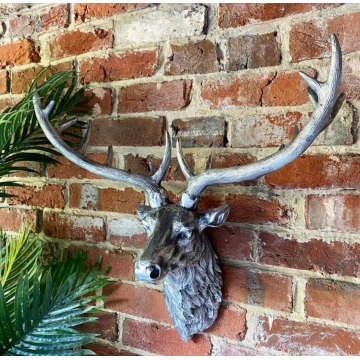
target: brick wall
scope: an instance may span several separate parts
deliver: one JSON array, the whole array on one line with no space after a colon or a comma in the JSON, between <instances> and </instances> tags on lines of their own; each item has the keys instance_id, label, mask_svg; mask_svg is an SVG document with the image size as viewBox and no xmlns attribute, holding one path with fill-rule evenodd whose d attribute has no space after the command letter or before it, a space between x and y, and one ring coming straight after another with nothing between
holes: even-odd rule
<instances>
[{"instance_id":1,"label":"brick wall","mask_svg":"<svg viewBox=\"0 0 360 360\"><path fill-rule=\"evenodd\" d=\"M165 5L131 4L53 4L13 10L3 16L0 52L0 106L4 108L22 96L32 78L45 66L51 64L55 70L76 67L82 83L88 83L95 94L91 119L93 126L88 157L104 162L108 143L114 145L114 165L139 173L149 173L149 163L158 164L163 150L162 132L166 126L173 136L182 135L187 161L196 172L202 171L211 154L214 169L247 163L270 154L293 137L295 124L301 126L307 122L313 109L297 70L303 70L324 80L329 64L329 34L337 32L343 51L343 88L348 97L335 121L303 156L283 169L255 181L212 188L204 194L201 208L227 202L232 208L226 225L210 232L214 246L221 258L224 275L224 302L218 319L213 327L186 344L182 342L172 326L164 304L160 286L150 286L134 281L133 262L145 244L145 235L134 213L135 205L144 201L144 195L137 189L97 177L62 159L60 166L47 168L42 176L21 178L28 186L11 190L19 196L1 204L0 226L15 232L26 220L49 241L61 247L84 247L94 259L102 253L104 263L112 266L111 276L119 281L104 291L108 296L103 305L106 311L93 329L102 335L99 344L91 346L100 354L237 355L271 354L360 355L360 189L360 151L358 133L360 99L360 6L355 4ZM175 199L186 184L174 157L164 185Z\"/></svg>"}]
</instances>

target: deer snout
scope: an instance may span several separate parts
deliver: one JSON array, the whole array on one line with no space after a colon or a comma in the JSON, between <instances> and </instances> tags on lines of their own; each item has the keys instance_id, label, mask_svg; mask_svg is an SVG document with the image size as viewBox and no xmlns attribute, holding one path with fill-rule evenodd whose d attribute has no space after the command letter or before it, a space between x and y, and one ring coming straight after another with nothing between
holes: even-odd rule
<instances>
[{"instance_id":1,"label":"deer snout","mask_svg":"<svg viewBox=\"0 0 360 360\"><path fill-rule=\"evenodd\" d=\"M137 279L140 280L147 282L153 283L160 279L161 277L161 269L160 265L147 262L146 263L142 262L138 262L135 267L135 274Z\"/></svg>"}]
</instances>

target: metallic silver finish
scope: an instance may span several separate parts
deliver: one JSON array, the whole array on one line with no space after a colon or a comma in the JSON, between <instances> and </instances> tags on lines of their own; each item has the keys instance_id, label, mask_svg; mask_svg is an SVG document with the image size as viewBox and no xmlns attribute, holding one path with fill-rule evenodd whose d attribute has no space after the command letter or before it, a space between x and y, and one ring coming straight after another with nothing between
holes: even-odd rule
<instances>
[{"instance_id":1,"label":"metallic silver finish","mask_svg":"<svg viewBox=\"0 0 360 360\"><path fill-rule=\"evenodd\" d=\"M171 155L171 146L169 134L165 134L166 141L164 158L158 170L151 176L142 176L111 168L113 149L110 145L106 165L99 164L78 153L65 143L48 121L48 116L54 104L50 103L43 111L37 94L33 98L36 115L44 132L52 144L66 157L78 165L94 173L116 181L127 183L141 188L147 193L150 206L140 204L137 208L138 216L147 234L148 243L135 265L135 274L138 280L154 283L163 280L164 294L167 308L175 326L184 341L188 341L192 335L211 326L216 319L222 296L221 290L222 280L218 259L205 232L205 228L221 226L225 222L229 212L228 204L218 208L200 212L196 210L202 191L208 186L223 183L232 183L254 179L281 168L302 154L311 144L317 136L321 132L333 121L344 100L344 94L338 95L341 72L341 51L336 37L332 35L332 57L328 80L324 83L320 83L305 74L300 74L309 87L309 95L316 107L310 120L301 132L295 132L296 136L287 146L283 146L273 155L251 164L225 169L207 169L201 174L194 176L189 169L184 159L179 139L176 144L178 161L189 185L182 195L180 204L170 204L165 190L160 184L169 166Z\"/></svg>"},{"instance_id":2,"label":"metallic silver finish","mask_svg":"<svg viewBox=\"0 0 360 360\"><path fill-rule=\"evenodd\" d=\"M328 120L335 117L331 114L338 100L338 91L340 84L342 63L340 46L335 35L332 35L331 39L332 43L332 53L330 69L328 79L325 83L320 83L303 73L300 73L312 92L316 94L317 102L317 106L312 115L311 119L295 139L276 153L257 162L232 168L207 170L200 174L189 178L187 187L182 196L181 205L190 208L195 208L199 198L204 189L211 185L240 182L248 180L252 180L279 169L298 157L306 150L325 127L329 125Z\"/></svg>"}]
</instances>

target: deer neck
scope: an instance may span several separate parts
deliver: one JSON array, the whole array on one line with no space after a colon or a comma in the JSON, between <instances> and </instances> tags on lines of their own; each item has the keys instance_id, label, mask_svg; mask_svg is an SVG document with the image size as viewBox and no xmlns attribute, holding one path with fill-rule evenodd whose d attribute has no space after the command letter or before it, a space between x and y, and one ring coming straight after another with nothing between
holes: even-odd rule
<instances>
[{"instance_id":1,"label":"deer neck","mask_svg":"<svg viewBox=\"0 0 360 360\"><path fill-rule=\"evenodd\" d=\"M166 304L170 315L177 330L184 341L189 341L192 335L211 326L216 319L222 296L221 288L222 286L222 278L217 256L213 250L207 235L204 232L199 239L201 245L199 249L200 253L196 261L187 266L172 271L164 278L164 292Z\"/></svg>"}]
</instances>

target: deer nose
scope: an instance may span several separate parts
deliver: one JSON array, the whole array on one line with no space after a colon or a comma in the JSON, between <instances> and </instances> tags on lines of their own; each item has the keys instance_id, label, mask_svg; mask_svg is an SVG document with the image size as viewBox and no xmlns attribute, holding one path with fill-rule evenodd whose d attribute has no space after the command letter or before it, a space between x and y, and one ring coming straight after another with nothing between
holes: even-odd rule
<instances>
[{"instance_id":1,"label":"deer nose","mask_svg":"<svg viewBox=\"0 0 360 360\"><path fill-rule=\"evenodd\" d=\"M157 264L144 264L138 263L135 269L135 274L137 279L140 280L148 282L154 282L160 279L161 277L161 267Z\"/></svg>"}]
</instances>

